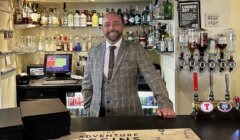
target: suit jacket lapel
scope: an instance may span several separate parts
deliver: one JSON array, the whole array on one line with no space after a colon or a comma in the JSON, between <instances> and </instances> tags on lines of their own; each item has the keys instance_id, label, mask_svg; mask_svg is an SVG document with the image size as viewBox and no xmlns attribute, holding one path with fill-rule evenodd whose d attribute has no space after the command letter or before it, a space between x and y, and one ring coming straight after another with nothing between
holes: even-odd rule
<instances>
[{"instance_id":1,"label":"suit jacket lapel","mask_svg":"<svg viewBox=\"0 0 240 140\"><path fill-rule=\"evenodd\" d=\"M114 65L112 79L110 80L112 80L116 73L116 71L117 71L119 67L123 57L127 49L127 45L125 40L122 40L119 50L117 54L116 60Z\"/></svg>"},{"instance_id":2,"label":"suit jacket lapel","mask_svg":"<svg viewBox=\"0 0 240 140\"><path fill-rule=\"evenodd\" d=\"M99 68L99 72L100 76L99 74L100 79L100 83L102 83L102 78L104 66L105 53L106 43L105 41L99 48L99 52L98 55L100 55L96 58L99 58L100 62L99 60L99 66L103 66Z\"/></svg>"}]
</instances>

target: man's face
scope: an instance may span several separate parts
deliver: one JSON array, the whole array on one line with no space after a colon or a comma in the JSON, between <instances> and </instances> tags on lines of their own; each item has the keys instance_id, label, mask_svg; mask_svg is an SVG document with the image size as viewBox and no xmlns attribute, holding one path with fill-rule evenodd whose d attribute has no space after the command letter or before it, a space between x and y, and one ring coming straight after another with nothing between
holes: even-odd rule
<instances>
[{"instance_id":1,"label":"man's face","mask_svg":"<svg viewBox=\"0 0 240 140\"><path fill-rule=\"evenodd\" d=\"M110 41L111 43L115 43L121 38L123 30L123 26L121 18L116 14L112 13L109 13L105 15L103 21L103 25L102 30L106 39Z\"/></svg>"}]
</instances>

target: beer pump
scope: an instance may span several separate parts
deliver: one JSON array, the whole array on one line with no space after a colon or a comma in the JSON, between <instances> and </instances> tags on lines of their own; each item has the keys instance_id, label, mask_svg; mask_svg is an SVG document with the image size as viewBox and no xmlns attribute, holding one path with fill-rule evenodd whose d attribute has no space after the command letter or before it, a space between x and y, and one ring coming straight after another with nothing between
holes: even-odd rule
<instances>
[{"instance_id":1,"label":"beer pump","mask_svg":"<svg viewBox=\"0 0 240 140\"><path fill-rule=\"evenodd\" d=\"M240 98L236 96L233 99L233 101L230 101L229 81L229 75L227 74L225 74L225 89L224 96L225 96L223 100L214 100L213 87L213 74L211 73L210 72L209 79L210 88L209 93L208 100L198 100L198 90L197 73L193 73L194 96L193 109L192 116L196 119L239 119L240 117L240 113L239 108L240 110Z\"/></svg>"}]
</instances>

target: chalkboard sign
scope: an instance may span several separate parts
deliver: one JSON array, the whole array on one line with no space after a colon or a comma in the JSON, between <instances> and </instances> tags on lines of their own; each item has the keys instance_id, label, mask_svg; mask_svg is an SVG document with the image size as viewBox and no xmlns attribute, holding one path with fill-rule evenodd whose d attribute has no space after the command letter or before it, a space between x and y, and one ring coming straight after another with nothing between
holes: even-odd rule
<instances>
[{"instance_id":1,"label":"chalkboard sign","mask_svg":"<svg viewBox=\"0 0 240 140\"><path fill-rule=\"evenodd\" d=\"M179 27L192 28L200 29L201 27L201 17L200 12L201 14L200 9L200 1L179 1Z\"/></svg>"}]
</instances>

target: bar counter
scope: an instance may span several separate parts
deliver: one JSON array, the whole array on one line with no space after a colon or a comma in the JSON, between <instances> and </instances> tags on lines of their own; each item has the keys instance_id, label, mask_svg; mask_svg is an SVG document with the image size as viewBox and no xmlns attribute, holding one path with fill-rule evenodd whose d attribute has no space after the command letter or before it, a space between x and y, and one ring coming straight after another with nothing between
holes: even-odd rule
<instances>
[{"instance_id":1,"label":"bar counter","mask_svg":"<svg viewBox=\"0 0 240 140\"><path fill-rule=\"evenodd\" d=\"M186 128L190 128L203 140L240 140L239 132L240 126L240 120L195 120L192 116L188 115L179 115L172 119L164 119L156 116L138 117L110 117L88 118L72 118L71 123L71 132L88 131L114 130L130 130L151 129L163 129Z\"/></svg>"}]
</instances>

